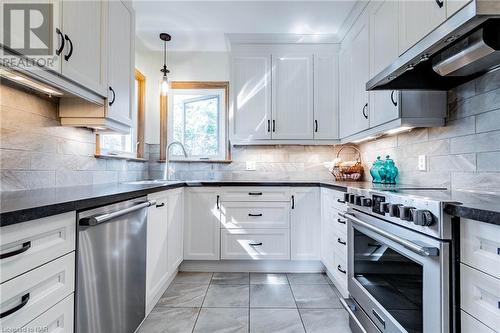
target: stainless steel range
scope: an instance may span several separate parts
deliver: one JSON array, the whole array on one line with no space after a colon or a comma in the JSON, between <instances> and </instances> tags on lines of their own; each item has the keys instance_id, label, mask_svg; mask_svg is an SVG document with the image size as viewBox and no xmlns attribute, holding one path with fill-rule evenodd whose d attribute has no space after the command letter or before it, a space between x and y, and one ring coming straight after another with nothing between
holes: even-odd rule
<instances>
[{"instance_id":1,"label":"stainless steel range","mask_svg":"<svg viewBox=\"0 0 500 333\"><path fill-rule=\"evenodd\" d=\"M451 328L451 308L450 304L451 286L451 219L443 213L443 201L426 198L423 194L415 195L415 189L411 191L400 190L395 192L349 188L344 198L349 208L345 216L348 222L348 255L349 261L348 290L354 302L352 307L354 316L351 321L351 329L355 332L400 332L423 332L428 333L449 332ZM363 329L359 329L355 323L362 325Z\"/></svg>"}]
</instances>

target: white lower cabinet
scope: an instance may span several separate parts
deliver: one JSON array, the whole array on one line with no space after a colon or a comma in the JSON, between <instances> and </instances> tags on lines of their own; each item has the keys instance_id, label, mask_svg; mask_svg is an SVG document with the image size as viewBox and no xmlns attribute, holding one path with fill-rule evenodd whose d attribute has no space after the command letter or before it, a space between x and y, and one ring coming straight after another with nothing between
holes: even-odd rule
<instances>
[{"instance_id":1,"label":"white lower cabinet","mask_svg":"<svg viewBox=\"0 0 500 333\"><path fill-rule=\"evenodd\" d=\"M2 298L0 309L0 313L12 312L0 319L0 326L3 330L8 329L14 331L24 326L62 300L74 292L75 274L75 254L72 252L66 255L1 284L0 285L0 294Z\"/></svg>"},{"instance_id":2,"label":"white lower cabinet","mask_svg":"<svg viewBox=\"0 0 500 333\"><path fill-rule=\"evenodd\" d=\"M320 260L321 217L320 208L321 210L319 188L298 187L292 189L291 216L291 260Z\"/></svg>"},{"instance_id":3,"label":"white lower cabinet","mask_svg":"<svg viewBox=\"0 0 500 333\"><path fill-rule=\"evenodd\" d=\"M186 189L185 198L186 202L184 232L184 259L189 260L220 260L220 188L206 188L190 188Z\"/></svg>"},{"instance_id":4,"label":"white lower cabinet","mask_svg":"<svg viewBox=\"0 0 500 333\"><path fill-rule=\"evenodd\" d=\"M183 250L184 206L184 189L178 189L167 191L168 216L167 241L168 270L171 274L177 270L183 259Z\"/></svg>"},{"instance_id":5,"label":"white lower cabinet","mask_svg":"<svg viewBox=\"0 0 500 333\"><path fill-rule=\"evenodd\" d=\"M74 329L74 294L67 297L42 314L22 328L21 332L36 332L59 333L71 333Z\"/></svg>"},{"instance_id":6,"label":"white lower cabinet","mask_svg":"<svg viewBox=\"0 0 500 333\"><path fill-rule=\"evenodd\" d=\"M498 331L497 332L490 328L485 325L464 311L461 311L461 332L466 333L497 333Z\"/></svg>"},{"instance_id":7,"label":"white lower cabinet","mask_svg":"<svg viewBox=\"0 0 500 333\"><path fill-rule=\"evenodd\" d=\"M286 260L290 259L290 238L288 229L221 229L221 259L251 259L249 260L265 259Z\"/></svg>"}]
</instances>

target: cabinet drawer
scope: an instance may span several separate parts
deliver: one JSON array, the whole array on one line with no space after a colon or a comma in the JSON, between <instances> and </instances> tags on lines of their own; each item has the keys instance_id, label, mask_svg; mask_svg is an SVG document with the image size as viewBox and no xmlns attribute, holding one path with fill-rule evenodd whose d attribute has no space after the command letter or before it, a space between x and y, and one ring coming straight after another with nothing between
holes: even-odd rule
<instances>
[{"instance_id":1,"label":"cabinet drawer","mask_svg":"<svg viewBox=\"0 0 500 333\"><path fill-rule=\"evenodd\" d=\"M1 228L0 248L3 255L10 253L14 255L0 260L0 279L1 283L72 251L75 249L75 241L76 219L75 212L67 213L43 218L31 221L4 227Z\"/></svg>"},{"instance_id":2,"label":"cabinet drawer","mask_svg":"<svg viewBox=\"0 0 500 333\"><path fill-rule=\"evenodd\" d=\"M339 290L343 290L341 289L347 290L347 264L345 258L346 257L341 256L337 253L335 253L335 269L333 272L336 281L341 285L337 286Z\"/></svg>"},{"instance_id":3,"label":"cabinet drawer","mask_svg":"<svg viewBox=\"0 0 500 333\"><path fill-rule=\"evenodd\" d=\"M345 211L347 210L347 206L345 202L344 201L344 192L334 190L332 193L333 200L331 202L332 207L333 207L341 211Z\"/></svg>"},{"instance_id":4,"label":"cabinet drawer","mask_svg":"<svg viewBox=\"0 0 500 333\"><path fill-rule=\"evenodd\" d=\"M221 259L249 259L253 260L262 259L277 259L290 260L290 242L288 229L254 229L250 230L242 229L221 229Z\"/></svg>"},{"instance_id":5,"label":"cabinet drawer","mask_svg":"<svg viewBox=\"0 0 500 333\"><path fill-rule=\"evenodd\" d=\"M460 287L461 303L461 308L489 327L496 328L500 327L500 280L461 263L460 267L461 277Z\"/></svg>"},{"instance_id":6,"label":"cabinet drawer","mask_svg":"<svg viewBox=\"0 0 500 333\"><path fill-rule=\"evenodd\" d=\"M484 272L497 277L500 277L500 226L475 221L466 219L460 219L460 229L461 239L460 241L461 261Z\"/></svg>"},{"instance_id":7,"label":"cabinet drawer","mask_svg":"<svg viewBox=\"0 0 500 333\"><path fill-rule=\"evenodd\" d=\"M74 285L75 277L74 273L75 263L75 256L73 252L8 281L0 285L0 293L2 296L2 302L0 306L0 312L3 313L20 306L18 310L0 319L0 326L4 328L6 327L17 328L22 327L38 316L69 295L74 292ZM24 300L25 305L20 307Z\"/></svg>"},{"instance_id":8,"label":"cabinet drawer","mask_svg":"<svg viewBox=\"0 0 500 333\"><path fill-rule=\"evenodd\" d=\"M289 228L290 210L290 206L288 202L227 202L222 204L221 211L221 227L226 228Z\"/></svg>"},{"instance_id":9,"label":"cabinet drawer","mask_svg":"<svg viewBox=\"0 0 500 333\"><path fill-rule=\"evenodd\" d=\"M43 328L43 332L52 333L58 333L62 332L67 333L72 333L74 330L74 294L72 294L67 297L39 316L24 327L22 331L27 332L37 332L37 329Z\"/></svg>"},{"instance_id":10,"label":"cabinet drawer","mask_svg":"<svg viewBox=\"0 0 500 333\"><path fill-rule=\"evenodd\" d=\"M283 201L290 202L291 199L290 194L290 189L286 187L226 187L221 194L221 202L232 201L245 201L243 202L252 201Z\"/></svg>"},{"instance_id":11,"label":"cabinet drawer","mask_svg":"<svg viewBox=\"0 0 500 333\"><path fill-rule=\"evenodd\" d=\"M345 261L347 261L347 237L344 235L340 234L336 234L334 239L335 245L335 254L341 257Z\"/></svg>"},{"instance_id":12,"label":"cabinet drawer","mask_svg":"<svg viewBox=\"0 0 500 333\"><path fill-rule=\"evenodd\" d=\"M346 218L342 217L343 216L339 215L344 213L336 209L332 209L333 214L333 222L335 231L339 234L343 234L345 237L347 234L347 222Z\"/></svg>"},{"instance_id":13,"label":"cabinet drawer","mask_svg":"<svg viewBox=\"0 0 500 333\"><path fill-rule=\"evenodd\" d=\"M463 311L461 311L461 331L464 333L497 333L467 313Z\"/></svg>"}]
</instances>

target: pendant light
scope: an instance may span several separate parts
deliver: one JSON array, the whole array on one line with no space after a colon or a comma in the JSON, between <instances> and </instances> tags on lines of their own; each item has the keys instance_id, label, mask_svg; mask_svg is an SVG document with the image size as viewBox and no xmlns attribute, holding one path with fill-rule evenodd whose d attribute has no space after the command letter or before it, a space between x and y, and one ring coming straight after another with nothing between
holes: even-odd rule
<instances>
[{"instance_id":1,"label":"pendant light","mask_svg":"<svg viewBox=\"0 0 500 333\"><path fill-rule=\"evenodd\" d=\"M160 70L163 74L161 85L161 94L165 97L168 93L169 87L169 83L167 75L167 74L171 72L167 69L167 48L166 43L171 40L171 36L169 34L165 33L160 33L160 38L164 43L164 61L163 68Z\"/></svg>"}]
</instances>

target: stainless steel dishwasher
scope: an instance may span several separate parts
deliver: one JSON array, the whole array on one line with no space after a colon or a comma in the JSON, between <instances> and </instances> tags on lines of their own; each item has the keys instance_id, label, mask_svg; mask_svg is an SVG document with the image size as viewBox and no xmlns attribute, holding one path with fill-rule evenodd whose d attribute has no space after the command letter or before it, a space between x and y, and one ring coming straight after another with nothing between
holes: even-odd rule
<instances>
[{"instance_id":1,"label":"stainless steel dishwasher","mask_svg":"<svg viewBox=\"0 0 500 333\"><path fill-rule=\"evenodd\" d=\"M133 333L144 319L145 315L146 254L147 208L156 202L148 201L146 197L142 197L94 209L80 212L78 216L78 250L76 320L76 328L78 333L119 333Z\"/></svg>"}]
</instances>

